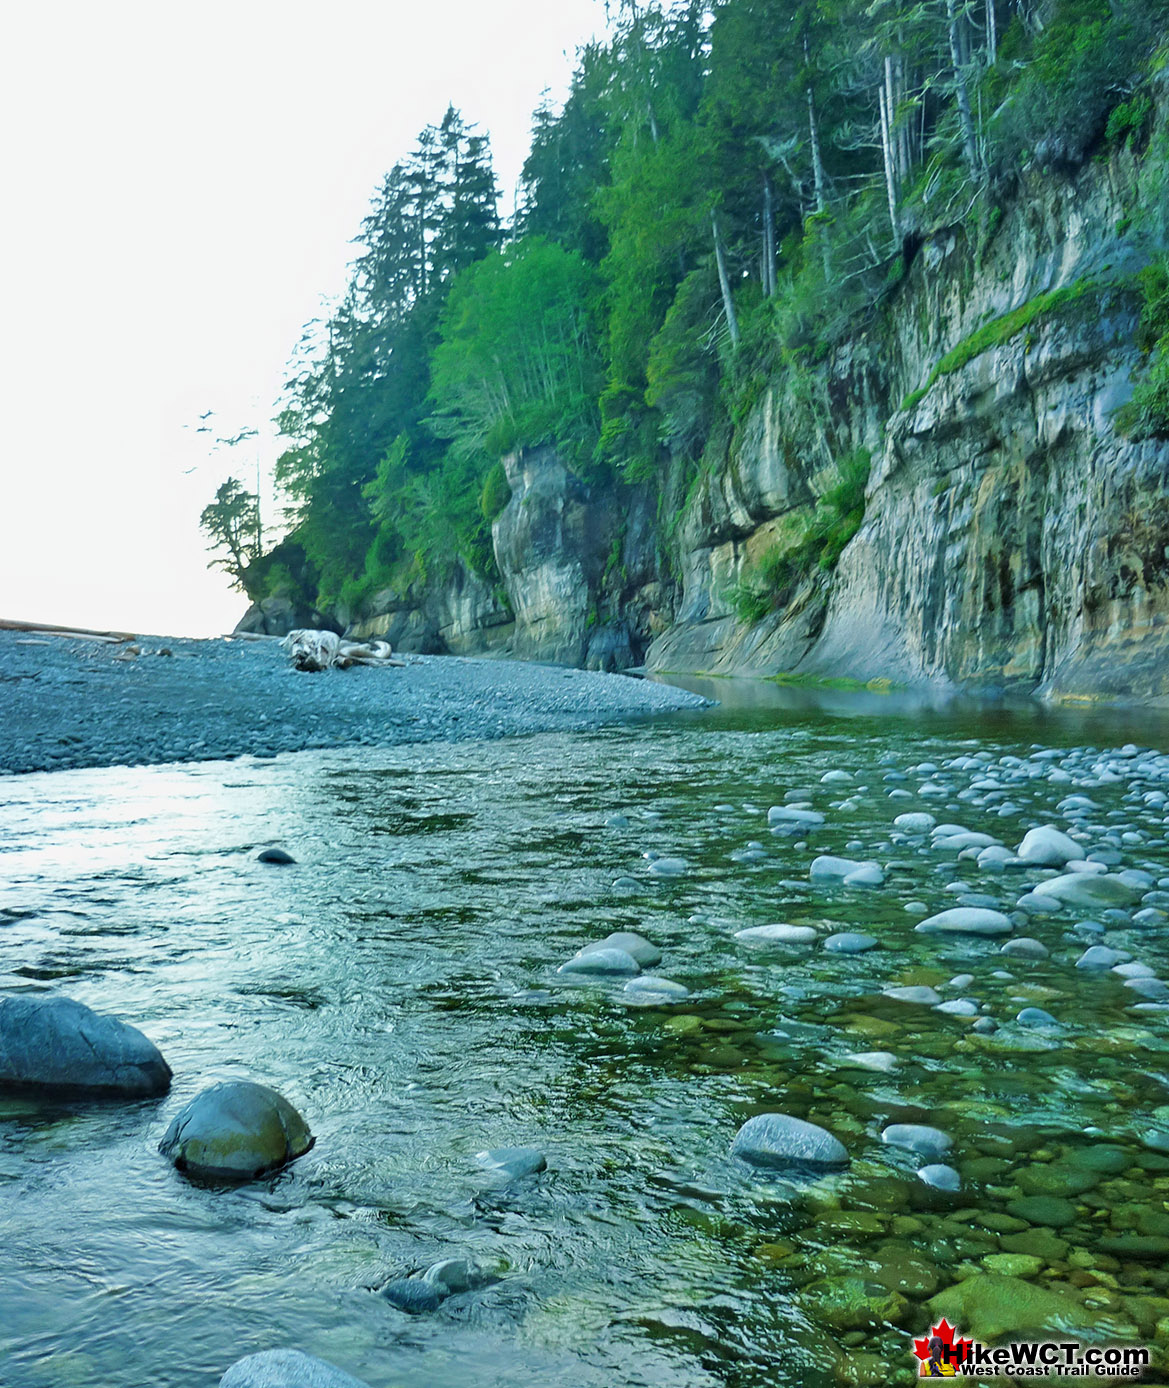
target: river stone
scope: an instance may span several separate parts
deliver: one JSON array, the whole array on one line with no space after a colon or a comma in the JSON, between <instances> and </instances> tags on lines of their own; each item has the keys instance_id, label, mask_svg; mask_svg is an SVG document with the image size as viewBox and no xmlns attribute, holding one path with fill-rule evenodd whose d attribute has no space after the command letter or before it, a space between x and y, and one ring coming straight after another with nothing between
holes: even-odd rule
<instances>
[{"instance_id":1,"label":"river stone","mask_svg":"<svg viewBox=\"0 0 1169 1388\"><path fill-rule=\"evenodd\" d=\"M772 924L748 928L736 932L735 937L747 944L763 945L770 944L807 944L817 939L817 932L813 927L784 924Z\"/></svg>"},{"instance_id":2,"label":"river stone","mask_svg":"<svg viewBox=\"0 0 1169 1388\"><path fill-rule=\"evenodd\" d=\"M684 859L673 857L660 857L649 863L649 869L652 874L668 877L676 877L684 875L688 869L688 864Z\"/></svg>"},{"instance_id":3,"label":"river stone","mask_svg":"<svg viewBox=\"0 0 1169 1388\"><path fill-rule=\"evenodd\" d=\"M1084 849L1067 835L1061 832L1055 825L1047 824L1028 831L1017 849L1017 856L1034 865L1060 868L1070 861L1085 859Z\"/></svg>"},{"instance_id":4,"label":"river stone","mask_svg":"<svg viewBox=\"0 0 1169 1388\"><path fill-rule=\"evenodd\" d=\"M987 1255L982 1260L982 1264L988 1272L1007 1276L1028 1277L1037 1275L1044 1265L1042 1259L1031 1255L1004 1253Z\"/></svg>"},{"instance_id":5,"label":"river stone","mask_svg":"<svg viewBox=\"0 0 1169 1388\"><path fill-rule=\"evenodd\" d=\"M800 1299L808 1308L814 1318L839 1332L876 1328L884 1324L898 1322L905 1316L909 1304L904 1297L877 1282L854 1276L821 1278L809 1284L800 1294Z\"/></svg>"},{"instance_id":6,"label":"river stone","mask_svg":"<svg viewBox=\"0 0 1169 1388\"><path fill-rule=\"evenodd\" d=\"M783 806L772 806L768 812L768 821L770 826L783 830L802 827L813 827L821 825L825 822L825 817L822 813L808 809L799 809Z\"/></svg>"},{"instance_id":7,"label":"river stone","mask_svg":"<svg viewBox=\"0 0 1169 1388\"><path fill-rule=\"evenodd\" d=\"M963 998L942 1002L934 1006L934 1010L944 1014L966 1018L979 1016L979 1005L974 1000Z\"/></svg>"},{"instance_id":8,"label":"river stone","mask_svg":"<svg viewBox=\"0 0 1169 1388\"><path fill-rule=\"evenodd\" d=\"M1049 1195L1063 1197L1069 1197L1082 1194L1099 1184L1101 1174L1085 1166L1074 1167L1068 1159L1052 1163L1034 1163L1015 1172L1012 1179L1027 1196Z\"/></svg>"},{"instance_id":9,"label":"river stone","mask_svg":"<svg viewBox=\"0 0 1169 1388\"><path fill-rule=\"evenodd\" d=\"M643 936L634 932L620 931L611 933L602 940L585 946L577 953L581 956L606 948L622 950L631 956L642 967L652 967L662 962L662 952Z\"/></svg>"},{"instance_id":10,"label":"river stone","mask_svg":"<svg viewBox=\"0 0 1169 1388\"><path fill-rule=\"evenodd\" d=\"M924 812L912 812L899 815L893 821L895 826L907 833L915 834L928 832L933 829L936 824L936 817Z\"/></svg>"},{"instance_id":11,"label":"river stone","mask_svg":"<svg viewBox=\"0 0 1169 1388\"><path fill-rule=\"evenodd\" d=\"M893 1124L886 1127L881 1134L881 1140L888 1145L906 1149L930 1159L938 1159L945 1155L953 1145L950 1136L938 1129L924 1125L912 1124Z\"/></svg>"},{"instance_id":12,"label":"river stone","mask_svg":"<svg viewBox=\"0 0 1169 1388\"><path fill-rule=\"evenodd\" d=\"M881 885L885 878L877 863L869 861L861 861L828 855L822 855L814 859L809 869L809 879L813 882L845 882L858 877L852 885Z\"/></svg>"},{"instance_id":13,"label":"river stone","mask_svg":"<svg viewBox=\"0 0 1169 1388\"><path fill-rule=\"evenodd\" d=\"M1034 1006L1030 1006L1022 1009L1017 1015L1015 1020L1022 1025L1045 1027L1058 1026L1059 1022L1054 1016L1045 1010Z\"/></svg>"},{"instance_id":14,"label":"river stone","mask_svg":"<svg viewBox=\"0 0 1169 1388\"><path fill-rule=\"evenodd\" d=\"M1040 941L1031 937L1018 937L1008 941L1001 947L999 952L1005 955L1036 959L1041 959L1049 956L1049 949Z\"/></svg>"},{"instance_id":15,"label":"river stone","mask_svg":"<svg viewBox=\"0 0 1169 1388\"><path fill-rule=\"evenodd\" d=\"M624 992L631 995L677 1000L690 997L690 990L683 985L668 979L652 975L643 975L629 980L625 985Z\"/></svg>"},{"instance_id":16,"label":"river stone","mask_svg":"<svg viewBox=\"0 0 1169 1388\"><path fill-rule=\"evenodd\" d=\"M257 1083L237 1081L217 1084L201 1092L173 1119L158 1148L181 1172L216 1179L247 1179L276 1169L309 1151L315 1140L301 1115L278 1093Z\"/></svg>"},{"instance_id":17,"label":"river stone","mask_svg":"<svg viewBox=\"0 0 1169 1388\"><path fill-rule=\"evenodd\" d=\"M157 1048L137 1029L110 1016L96 1013L73 999L57 994L22 994L0 998L0 1087L89 1092L97 1096L148 1097L166 1093L173 1074Z\"/></svg>"},{"instance_id":18,"label":"river stone","mask_svg":"<svg viewBox=\"0 0 1169 1388\"><path fill-rule=\"evenodd\" d=\"M754 1165L774 1169L809 1167L833 1168L848 1165L848 1152L835 1137L822 1128L798 1118L782 1114L772 1113L757 1116L743 1124L732 1143L731 1154Z\"/></svg>"},{"instance_id":19,"label":"river stone","mask_svg":"<svg viewBox=\"0 0 1169 1388\"><path fill-rule=\"evenodd\" d=\"M1039 1332L1058 1332L1062 1337L1079 1332L1087 1338L1107 1337L1120 1332L1121 1326L1109 1322L1069 1293L1038 1285L1016 1277L990 1273L977 1273L933 1296L928 1302L931 1324L944 1317L971 1338L993 1343L1001 1339L1023 1339L1027 1332L1034 1332L1038 1338L1047 1338Z\"/></svg>"},{"instance_id":20,"label":"river stone","mask_svg":"<svg viewBox=\"0 0 1169 1388\"><path fill-rule=\"evenodd\" d=\"M1111 969L1115 964L1131 959L1131 955L1127 951L1113 949L1103 945L1095 945L1088 948L1079 958L1076 962L1076 968L1093 969Z\"/></svg>"},{"instance_id":21,"label":"river stone","mask_svg":"<svg viewBox=\"0 0 1169 1388\"><path fill-rule=\"evenodd\" d=\"M847 954L856 954L864 952L877 946L879 942L876 938L862 933L854 932L842 932L831 935L823 941L823 948L831 952Z\"/></svg>"},{"instance_id":22,"label":"river stone","mask_svg":"<svg viewBox=\"0 0 1169 1388\"><path fill-rule=\"evenodd\" d=\"M1076 1218L1075 1206L1068 1200L1057 1196L1039 1195L1024 1197L1009 1203L1006 1207L1008 1213L1018 1218L1026 1219L1029 1224L1056 1229L1063 1228L1075 1222Z\"/></svg>"},{"instance_id":23,"label":"river stone","mask_svg":"<svg viewBox=\"0 0 1169 1388\"><path fill-rule=\"evenodd\" d=\"M490 1280L477 1265L463 1258L448 1258L429 1267L422 1276L423 1281L433 1285L444 1295L456 1295L482 1285L486 1281Z\"/></svg>"},{"instance_id":24,"label":"river stone","mask_svg":"<svg viewBox=\"0 0 1169 1388\"><path fill-rule=\"evenodd\" d=\"M955 907L936 914L919 923L915 928L916 932L930 934L969 934L983 936L1009 934L1012 929L1010 920L1001 912L976 908Z\"/></svg>"},{"instance_id":25,"label":"river stone","mask_svg":"<svg viewBox=\"0 0 1169 1388\"><path fill-rule=\"evenodd\" d=\"M959 1172L952 1167L944 1164L935 1163L922 1167L918 1172L918 1178L927 1185L939 1190L955 1192L961 1190L961 1178Z\"/></svg>"},{"instance_id":26,"label":"river stone","mask_svg":"<svg viewBox=\"0 0 1169 1388\"><path fill-rule=\"evenodd\" d=\"M400 1278L391 1281L381 1288L380 1295L404 1313L414 1315L425 1314L437 1310L447 1294L446 1289L422 1279Z\"/></svg>"},{"instance_id":27,"label":"river stone","mask_svg":"<svg viewBox=\"0 0 1169 1388\"><path fill-rule=\"evenodd\" d=\"M604 975L632 976L641 972L637 961L626 950L599 946L578 954L558 968L558 974Z\"/></svg>"},{"instance_id":28,"label":"river stone","mask_svg":"<svg viewBox=\"0 0 1169 1388\"><path fill-rule=\"evenodd\" d=\"M517 1148L489 1149L476 1153L475 1161L490 1173L511 1180L517 1179L544 1171L548 1165L542 1151L533 1147L519 1147Z\"/></svg>"},{"instance_id":29,"label":"river stone","mask_svg":"<svg viewBox=\"0 0 1169 1388\"><path fill-rule=\"evenodd\" d=\"M1066 906L1085 907L1121 907L1129 905L1139 898L1141 891L1115 874L1095 875L1080 873L1069 873L1038 883L1033 894L1052 897Z\"/></svg>"},{"instance_id":30,"label":"river stone","mask_svg":"<svg viewBox=\"0 0 1169 1388\"><path fill-rule=\"evenodd\" d=\"M276 865L288 865L295 864L296 860L284 850L279 848L269 848L260 852L257 856L257 861L267 864Z\"/></svg>"},{"instance_id":31,"label":"river stone","mask_svg":"<svg viewBox=\"0 0 1169 1388\"><path fill-rule=\"evenodd\" d=\"M237 1361L220 1379L219 1388L368 1388L367 1384L330 1364L296 1350L276 1349L253 1354Z\"/></svg>"},{"instance_id":32,"label":"river stone","mask_svg":"<svg viewBox=\"0 0 1169 1388\"><path fill-rule=\"evenodd\" d=\"M1143 1235L1129 1232L1100 1238L1095 1246L1102 1252L1122 1259L1139 1261L1144 1260L1153 1261L1163 1264L1169 1259L1169 1237L1154 1235Z\"/></svg>"},{"instance_id":33,"label":"river stone","mask_svg":"<svg viewBox=\"0 0 1169 1388\"><path fill-rule=\"evenodd\" d=\"M907 1003L933 1006L942 1002L941 996L933 988L923 985L914 985L885 989L882 995L891 999Z\"/></svg>"}]
</instances>

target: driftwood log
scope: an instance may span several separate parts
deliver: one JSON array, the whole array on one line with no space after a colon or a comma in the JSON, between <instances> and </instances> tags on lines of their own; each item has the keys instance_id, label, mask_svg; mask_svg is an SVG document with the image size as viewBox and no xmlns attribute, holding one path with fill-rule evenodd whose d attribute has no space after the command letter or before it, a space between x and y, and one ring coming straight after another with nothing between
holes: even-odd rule
<instances>
[{"instance_id":1,"label":"driftwood log","mask_svg":"<svg viewBox=\"0 0 1169 1388\"><path fill-rule=\"evenodd\" d=\"M404 667L406 662L393 658L392 646L388 642L377 640L362 643L345 641L332 631L293 630L283 639L282 644L290 653L295 669L307 672L319 672L331 668L345 669L355 665L389 666Z\"/></svg>"}]
</instances>

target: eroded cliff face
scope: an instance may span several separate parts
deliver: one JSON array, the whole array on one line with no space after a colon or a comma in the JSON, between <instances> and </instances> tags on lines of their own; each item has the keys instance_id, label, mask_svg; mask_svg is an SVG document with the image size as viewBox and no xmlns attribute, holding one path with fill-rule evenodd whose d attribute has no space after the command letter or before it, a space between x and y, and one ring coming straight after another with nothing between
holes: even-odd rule
<instances>
[{"instance_id":1,"label":"eroded cliff face","mask_svg":"<svg viewBox=\"0 0 1169 1388\"><path fill-rule=\"evenodd\" d=\"M1129 399L1142 362L1134 340L1140 306L1131 279L1153 248L1128 230L1137 171L1130 156L1089 165L1075 179L1037 178L1023 188L988 245L955 229L924 242L906 279L881 315L825 366L810 406L783 378L774 381L731 465L706 479L683 530L683 594L676 623L652 647L648 662L657 669L840 677L1017 689L1046 695L1169 696L1169 452L1166 441L1132 441L1115 428L1115 411ZM759 555L782 540L783 522L826 485L825 460L863 445L873 452L864 523L832 573L807 577L761 622L747 627L732 615L727 592L756 572ZM1002 317L1026 304L1040 310L1012 335ZM962 343L958 365L931 380L935 365Z\"/></svg>"}]
</instances>

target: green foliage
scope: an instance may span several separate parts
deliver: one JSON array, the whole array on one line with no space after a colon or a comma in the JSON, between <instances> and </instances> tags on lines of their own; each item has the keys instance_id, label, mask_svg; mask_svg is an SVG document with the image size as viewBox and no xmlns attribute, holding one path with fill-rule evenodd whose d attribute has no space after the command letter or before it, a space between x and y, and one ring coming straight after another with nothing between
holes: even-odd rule
<instances>
[{"instance_id":1,"label":"green foliage","mask_svg":"<svg viewBox=\"0 0 1169 1388\"><path fill-rule=\"evenodd\" d=\"M839 461L837 482L821 497L792 544L774 546L761 557L750 577L728 591L727 598L739 619L748 623L756 622L785 603L797 585L818 572L829 572L835 567L844 549L862 525L865 511L865 492L871 466L871 453L861 447Z\"/></svg>"},{"instance_id":2,"label":"green foliage","mask_svg":"<svg viewBox=\"0 0 1169 1388\"><path fill-rule=\"evenodd\" d=\"M238 479L229 477L217 489L214 500L203 509L199 523L210 539L212 552L223 551L212 561L212 566L222 568L231 578L232 586L247 592L250 598L256 596L249 578L249 569L260 556L260 530L259 501L256 494L247 491Z\"/></svg>"},{"instance_id":3,"label":"green foliage","mask_svg":"<svg viewBox=\"0 0 1169 1388\"><path fill-rule=\"evenodd\" d=\"M506 507L512 495L504 467L501 461L497 461L489 470L484 480L480 498L480 508L484 518L489 525L499 516Z\"/></svg>"},{"instance_id":4,"label":"green foliage","mask_svg":"<svg viewBox=\"0 0 1169 1388\"><path fill-rule=\"evenodd\" d=\"M1153 114L1153 102L1147 92L1139 92L1129 100L1122 102L1114 108L1109 116L1106 128L1106 137L1109 142L1127 145L1140 142Z\"/></svg>"},{"instance_id":5,"label":"green foliage","mask_svg":"<svg viewBox=\"0 0 1169 1388\"><path fill-rule=\"evenodd\" d=\"M1072 284L1041 294L1003 315L983 325L944 355L933 368L924 386L906 396L901 405L901 410L912 410L941 376L955 372L990 348L1003 345L1028 328L1036 319L1065 309L1101 287L1086 279L1080 279Z\"/></svg>"},{"instance_id":6,"label":"green foliage","mask_svg":"<svg viewBox=\"0 0 1169 1388\"><path fill-rule=\"evenodd\" d=\"M1143 301L1137 342L1147 357L1147 375L1136 385L1131 402L1116 413L1118 426L1138 437L1169 437L1169 259L1162 259L1143 270L1137 278Z\"/></svg>"}]
</instances>

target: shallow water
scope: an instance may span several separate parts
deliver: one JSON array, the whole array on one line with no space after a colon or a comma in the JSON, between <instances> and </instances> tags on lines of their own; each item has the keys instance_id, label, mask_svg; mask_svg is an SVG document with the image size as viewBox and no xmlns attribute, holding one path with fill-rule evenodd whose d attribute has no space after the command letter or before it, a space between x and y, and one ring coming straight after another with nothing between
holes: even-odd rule
<instances>
[{"instance_id":1,"label":"shallow water","mask_svg":"<svg viewBox=\"0 0 1169 1388\"><path fill-rule=\"evenodd\" d=\"M1169 739L1141 716L913 707L793 692L773 707L734 708L590 734L183 766L67 772L6 781L0 817L0 987L54 987L142 1028L163 1050L177 1077L166 1100L124 1106L0 1099L0 1382L6 1387L211 1388L234 1358L273 1345L294 1345L339 1364L377 1388L461 1385L824 1385L912 1377L912 1337L926 1334L929 1312L911 1305L894 1324L846 1324L805 1287L911 1258L943 1289L1002 1250L978 1218L1018 1197L1017 1173L1108 1139L1125 1160L1084 1194L1035 1280L1077 1296L1128 1339L1150 1344L1169 1307L1165 1259L1106 1255L1098 1243L1169 1207L1169 1155L1148 1137L1169 1124L1169 1012L1143 1008L1119 978L1071 967L1087 943L1073 911L1035 918L1024 930L1052 951L1043 961L999 958L999 941L916 936L905 902L947 908L955 878L1011 907L1043 871L992 873L889 835L894 815L919 808L1015 844L1088 782L1090 845L1130 832L1123 864L1169 876L1164 807L1124 797L1156 788L1155 767L1099 785L1082 757L1070 783L1038 775L1011 788L1012 815L966 788L980 773L944 767L977 751L1028 758L1034 749ZM229 1190L199 1187L173 1171L155 1149L170 1116L203 1086L224 1078L253 1078L281 1090L308 1118L317 1146L278 1177ZM772 1109L809 1117L835 1131L853 1157L849 1172L796 1185L731 1160L728 1145L745 1118ZM582 945L617 929L638 929L664 951L661 972L694 990L682 1003L636 1007L617 984L569 985L555 969ZM371 1289L456 1253L498 1270L500 1281L411 1319ZM917 1157L880 1143L881 1128L896 1121L927 1122L950 1132L965 1191L942 1197L916 1179ZM779 920L874 933L883 947L858 956L744 947L734 931ZM972 1035L969 1020L882 998L882 989L909 982L978 999L1005 1026L992 1038ZM818 852L846 853L887 867L881 889L812 888L807 867ZM488 1183L473 1158L483 1147L540 1146L549 1171L504 1187ZM806 839L768 833L767 808L803 785L828 821ZM1119 926L1100 938L1167 974L1166 932L1157 924ZM1061 1025L1039 1035L1010 1021L1027 1004L1047 1008ZM846 1056L880 1049L899 1058L893 1074L861 1072ZM684 876L656 880L644 852L685 858ZM272 842L291 850L296 867L266 868L254 855ZM918 800L927 760L951 793ZM855 772L857 785L820 785L830 768ZM754 839L765 857L732 859Z\"/></svg>"}]
</instances>

